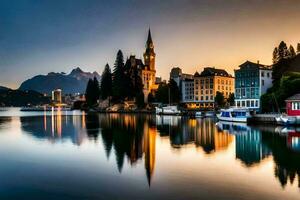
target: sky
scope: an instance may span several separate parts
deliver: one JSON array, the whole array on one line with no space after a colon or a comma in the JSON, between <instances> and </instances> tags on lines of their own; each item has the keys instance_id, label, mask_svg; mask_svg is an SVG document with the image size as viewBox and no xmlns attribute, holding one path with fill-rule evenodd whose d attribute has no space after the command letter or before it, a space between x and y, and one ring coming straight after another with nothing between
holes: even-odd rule
<instances>
[{"instance_id":1,"label":"sky","mask_svg":"<svg viewBox=\"0 0 300 200\"><path fill-rule=\"evenodd\" d=\"M272 64L272 51L282 40L294 46L300 41L300 0L163 0L58 0L0 0L0 85L16 88L25 80L39 74L46 74L51 71L68 73L75 67L79 67L85 71L97 71L100 75L107 62L112 68L118 49L122 50L125 57L135 54L137 58L142 58L147 37L148 29L150 26L156 54L156 65L157 75L168 80L171 67L181 67L184 73L193 73L209 66L226 69L230 73L246 60L268 64Z\"/></svg>"}]
</instances>

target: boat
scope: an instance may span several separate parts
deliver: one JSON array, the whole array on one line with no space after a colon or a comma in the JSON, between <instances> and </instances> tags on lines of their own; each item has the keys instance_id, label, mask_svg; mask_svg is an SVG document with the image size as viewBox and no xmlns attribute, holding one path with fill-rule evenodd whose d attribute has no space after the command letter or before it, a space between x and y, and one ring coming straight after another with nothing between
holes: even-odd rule
<instances>
[{"instance_id":1,"label":"boat","mask_svg":"<svg viewBox=\"0 0 300 200\"><path fill-rule=\"evenodd\" d=\"M69 111L72 109L68 107L59 107L43 106L35 106L33 107L22 107L20 110L20 111L25 112L33 112L48 111Z\"/></svg>"},{"instance_id":2,"label":"boat","mask_svg":"<svg viewBox=\"0 0 300 200\"><path fill-rule=\"evenodd\" d=\"M220 115L219 113L217 116L217 118L221 121L241 122L245 122L246 123L248 119L249 118L251 117L249 109L245 108L230 108L228 109L221 109Z\"/></svg>"},{"instance_id":3,"label":"boat","mask_svg":"<svg viewBox=\"0 0 300 200\"><path fill-rule=\"evenodd\" d=\"M296 116L280 115L280 116L275 118L276 121L278 125L282 125L286 126L291 125L295 125L300 123L300 118L299 118Z\"/></svg>"},{"instance_id":4,"label":"boat","mask_svg":"<svg viewBox=\"0 0 300 200\"><path fill-rule=\"evenodd\" d=\"M198 111L199 112L195 112L195 118L203 118L204 117L202 112Z\"/></svg>"},{"instance_id":5,"label":"boat","mask_svg":"<svg viewBox=\"0 0 300 200\"><path fill-rule=\"evenodd\" d=\"M177 106L166 106L159 108L160 107L156 107L156 114L161 115L159 114L168 115L179 115L181 113L180 110L178 110Z\"/></svg>"},{"instance_id":6,"label":"boat","mask_svg":"<svg viewBox=\"0 0 300 200\"><path fill-rule=\"evenodd\" d=\"M168 106L160 107L155 107L156 113L158 115L179 115L181 113L177 106L171 106L170 92L170 88L169 87L168 94L169 98L169 102Z\"/></svg>"},{"instance_id":7,"label":"boat","mask_svg":"<svg viewBox=\"0 0 300 200\"><path fill-rule=\"evenodd\" d=\"M208 111L204 113L204 116L207 117L215 117L216 115L217 114L213 111Z\"/></svg>"},{"instance_id":8,"label":"boat","mask_svg":"<svg viewBox=\"0 0 300 200\"><path fill-rule=\"evenodd\" d=\"M242 134L244 134L252 130L251 129L251 128L246 125L245 123L241 122L234 122L224 121L220 121L216 123L217 128L222 131L227 132L231 134L237 135Z\"/></svg>"}]
</instances>

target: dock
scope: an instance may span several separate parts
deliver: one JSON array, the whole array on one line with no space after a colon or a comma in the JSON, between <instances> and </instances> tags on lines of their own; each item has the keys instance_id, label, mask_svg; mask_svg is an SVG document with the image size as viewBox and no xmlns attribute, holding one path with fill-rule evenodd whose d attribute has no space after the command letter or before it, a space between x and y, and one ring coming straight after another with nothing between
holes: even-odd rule
<instances>
[{"instance_id":1,"label":"dock","mask_svg":"<svg viewBox=\"0 0 300 200\"><path fill-rule=\"evenodd\" d=\"M280 114L254 114L256 115L252 115L252 117L248 119L247 123L250 124L277 124L276 120L275 118L280 116Z\"/></svg>"}]
</instances>

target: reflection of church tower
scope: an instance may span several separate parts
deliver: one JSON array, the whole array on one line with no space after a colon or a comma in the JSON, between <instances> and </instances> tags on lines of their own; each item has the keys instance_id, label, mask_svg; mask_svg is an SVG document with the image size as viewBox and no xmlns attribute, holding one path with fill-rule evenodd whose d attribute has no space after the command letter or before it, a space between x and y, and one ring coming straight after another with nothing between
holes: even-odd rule
<instances>
[{"instance_id":1,"label":"reflection of church tower","mask_svg":"<svg viewBox=\"0 0 300 200\"><path fill-rule=\"evenodd\" d=\"M156 79L155 74L156 74L155 67L155 59L156 55L154 51L154 47L151 35L151 32L149 28L148 35L148 36L146 44L146 49L144 53L144 67L142 71L142 78L144 89L143 87L144 94L144 98L145 102L147 102L149 93L157 89L158 86L154 83L156 82L155 79Z\"/></svg>"},{"instance_id":2,"label":"reflection of church tower","mask_svg":"<svg viewBox=\"0 0 300 200\"><path fill-rule=\"evenodd\" d=\"M151 35L151 32L149 28L148 35L148 36L146 44L146 50L144 54L144 62L146 67L147 65L148 69L148 70L152 70L155 71L155 57L156 55L154 51L154 47Z\"/></svg>"},{"instance_id":3,"label":"reflection of church tower","mask_svg":"<svg viewBox=\"0 0 300 200\"><path fill-rule=\"evenodd\" d=\"M145 161L145 166L147 178L149 186L150 186L151 182L151 179L154 171L155 163L156 144L156 129L154 128L148 127L148 124L145 124L144 129L144 143Z\"/></svg>"}]
</instances>

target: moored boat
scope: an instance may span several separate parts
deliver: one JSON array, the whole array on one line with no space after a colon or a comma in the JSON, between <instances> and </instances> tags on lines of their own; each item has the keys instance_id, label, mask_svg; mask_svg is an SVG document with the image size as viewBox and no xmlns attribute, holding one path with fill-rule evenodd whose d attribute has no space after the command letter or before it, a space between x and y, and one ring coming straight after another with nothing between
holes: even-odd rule
<instances>
[{"instance_id":1,"label":"moored boat","mask_svg":"<svg viewBox=\"0 0 300 200\"><path fill-rule=\"evenodd\" d=\"M203 118L204 116L202 112L198 111L199 112L195 112L195 118Z\"/></svg>"},{"instance_id":2,"label":"moored boat","mask_svg":"<svg viewBox=\"0 0 300 200\"><path fill-rule=\"evenodd\" d=\"M166 106L159 108L160 107L156 107L156 114L160 114L171 115L179 115L181 113L180 110L178 110L177 106Z\"/></svg>"},{"instance_id":3,"label":"moored boat","mask_svg":"<svg viewBox=\"0 0 300 200\"><path fill-rule=\"evenodd\" d=\"M231 108L227 109L221 109L220 115L219 113L217 116L217 118L221 121L241 122L247 122L248 118L250 118L251 117L249 109L245 108Z\"/></svg>"},{"instance_id":4,"label":"moored boat","mask_svg":"<svg viewBox=\"0 0 300 200\"><path fill-rule=\"evenodd\" d=\"M72 109L68 107L59 107L43 106L36 106L34 107L22 107L20 110L20 111L25 112L32 112L47 111L69 111Z\"/></svg>"}]
</instances>

